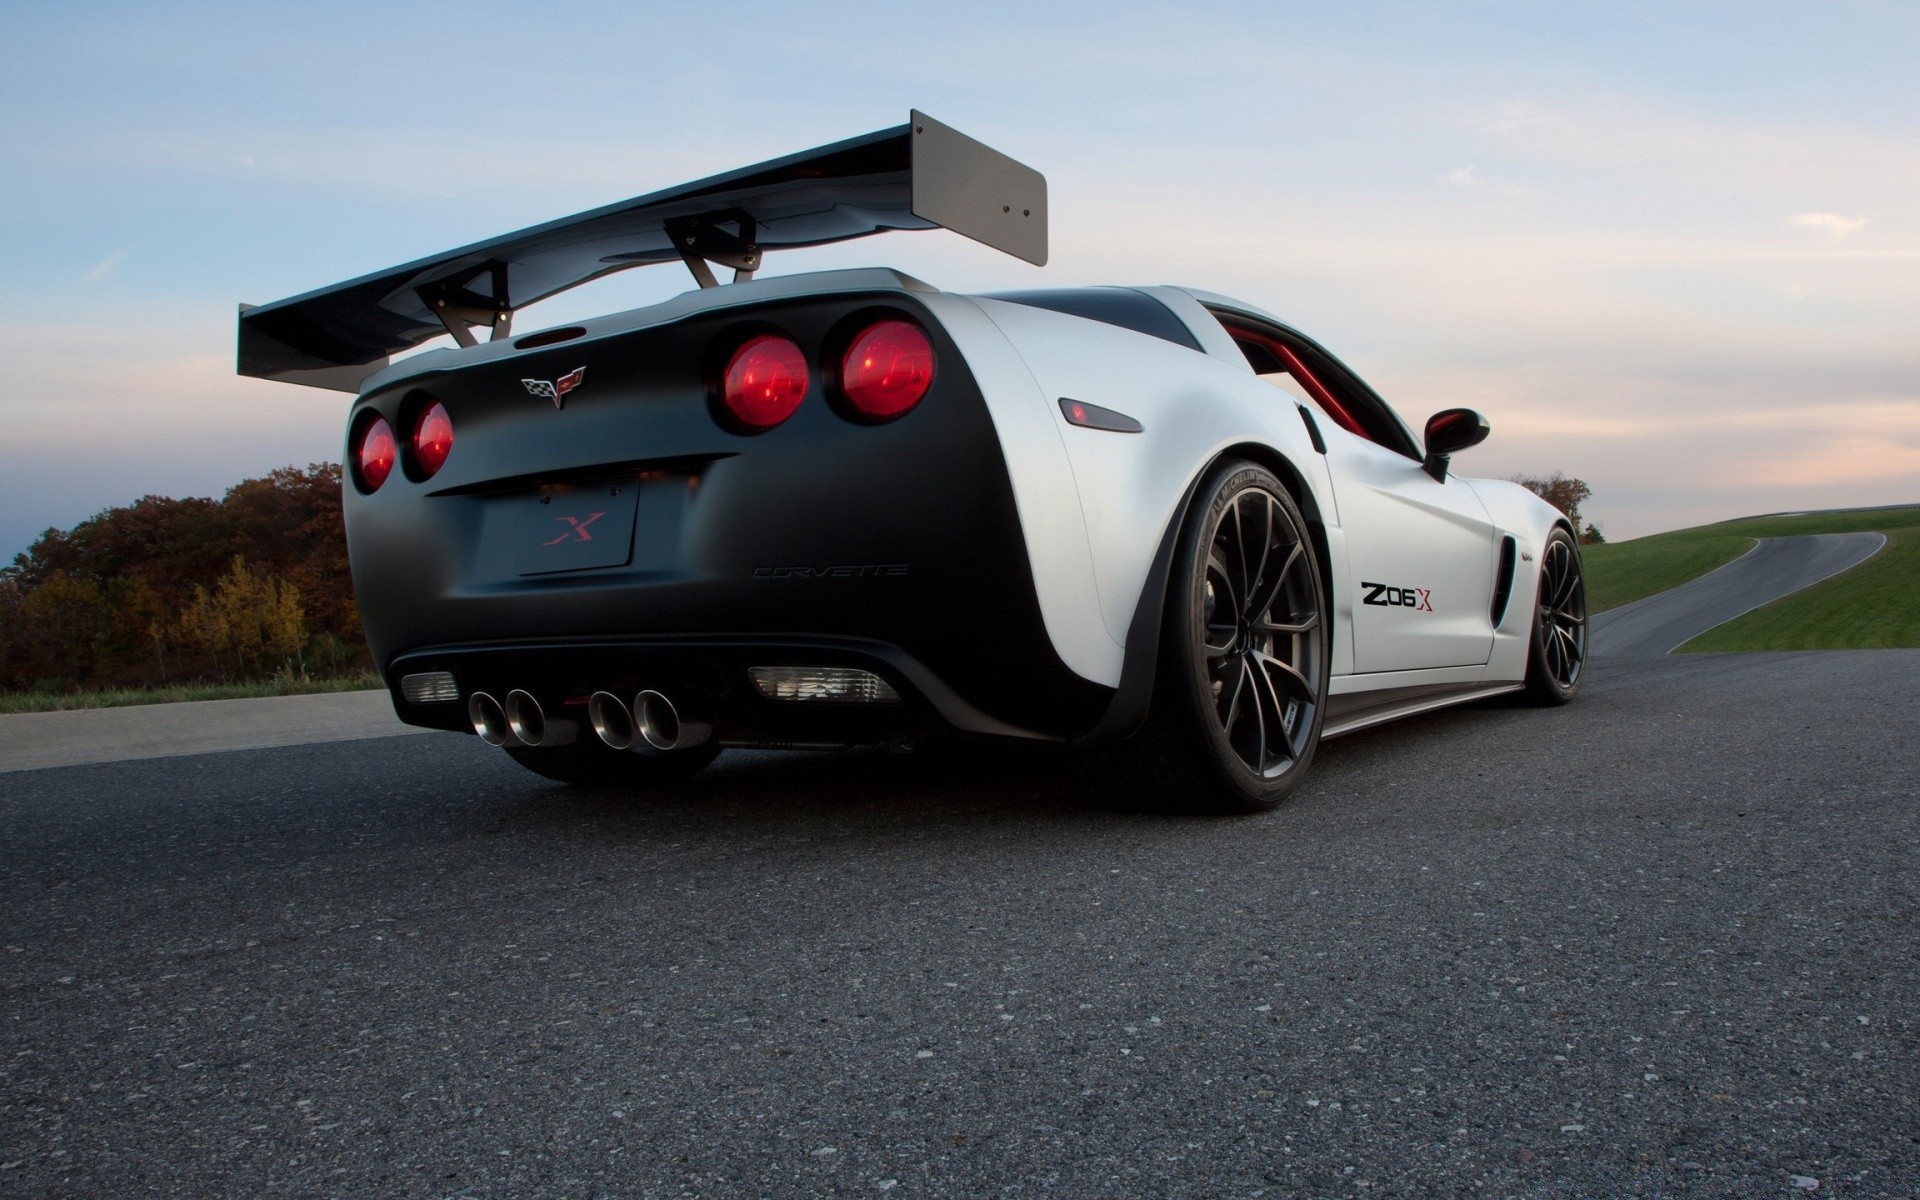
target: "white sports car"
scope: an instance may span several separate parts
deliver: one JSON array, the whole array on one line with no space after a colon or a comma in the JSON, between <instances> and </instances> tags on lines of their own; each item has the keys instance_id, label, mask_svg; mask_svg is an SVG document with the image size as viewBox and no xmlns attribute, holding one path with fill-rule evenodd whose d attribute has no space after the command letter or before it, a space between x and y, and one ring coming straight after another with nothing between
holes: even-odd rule
<instances>
[{"instance_id":1,"label":"white sports car","mask_svg":"<svg viewBox=\"0 0 1920 1200\"><path fill-rule=\"evenodd\" d=\"M1221 295L1175 287L1100 287L957 296L885 268L754 279L764 253L895 229L949 228L1040 265L1046 260L1046 183L1030 169L916 112L908 124L564 219L241 312L240 372L352 391L344 508L356 589L372 649L404 722L474 732L538 773L570 782L660 784L686 778L727 746L836 747L947 735L1067 743L1118 801L1169 811L1254 811L1274 805L1301 779L1321 738L1503 691L1564 704L1580 686L1587 637L1580 557L1566 518L1517 484L1457 477L1448 458L1487 436L1487 422L1467 408L1436 413L1418 440L1379 396L1320 345L1267 313ZM662 304L516 337L514 310L615 269L683 262L701 286ZM459 344L389 363L390 356L443 333Z\"/></svg>"}]
</instances>

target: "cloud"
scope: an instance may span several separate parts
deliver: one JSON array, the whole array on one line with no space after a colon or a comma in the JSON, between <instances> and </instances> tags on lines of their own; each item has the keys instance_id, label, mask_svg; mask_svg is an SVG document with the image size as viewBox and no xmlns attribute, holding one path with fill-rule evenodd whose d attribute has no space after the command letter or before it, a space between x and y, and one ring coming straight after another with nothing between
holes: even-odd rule
<instances>
[{"instance_id":1,"label":"cloud","mask_svg":"<svg viewBox=\"0 0 1920 1200\"><path fill-rule=\"evenodd\" d=\"M1438 181L1452 186L1471 186L1477 182L1475 175L1476 167L1472 164L1467 164L1438 176Z\"/></svg>"},{"instance_id":2,"label":"cloud","mask_svg":"<svg viewBox=\"0 0 1920 1200\"><path fill-rule=\"evenodd\" d=\"M1845 431L1789 454L1784 449L1757 459L1752 465L1752 483L1785 488L1817 487L1838 481L1904 483L1910 487L1920 476L1920 438L1906 441L1877 432L1860 433Z\"/></svg>"},{"instance_id":3,"label":"cloud","mask_svg":"<svg viewBox=\"0 0 1920 1200\"><path fill-rule=\"evenodd\" d=\"M243 378L233 373L231 309L211 309L157 315L146 327L109 328L74 324L22 324L0 329L0 360L9 364L9 385L0 401L0 519L0 563L49 526L67 527L111 504L125 504L144 494L217 495L233 484L284 465L339 459L348 399L343 395Z\"/></svg>"},{"instance_id":4,"label":"cloud","mask_svg":"<svg viewBox=\"0 0 1920 1200\"><path fill-rule=\"evenodd\" d=\"M128 255L129 250L123 249L111 254L88 270L79 280L82 285L98 284L108 278Z\"/></svg>"},{"instance_id":5,"label":"cloud","mask_svg":"<svg viewBox=\"0 0 1920 1200\"><path fill-rule=\"evenodd\" d=\"M1726 205L1726 196L1739 194L1749 203L1805 204L1808 181L1817 179L1824 194L1846 196L1850 204L1896 212L1907 211L1920 184L1920 141L1911 132L1883 130L1857 123L1792 122L1680 107L1626 94L1568 93L1549 99L1512 102L1470 110L1460 124L1480 153L1519 159L1538 172L1557 166L1564 174L1564 188L1589 186L1616 206L1622 182L1677 209L1702 209ZM1798 225L1814 217L1812 228L1831 232L1833 223L1859 220L1834 214L1809 213L1789 219Z\"/></svg>"},{"instance_id":6,"label":"cloud","mask_svg":"<svg viewBox=\"0 0 1920 1200\"><path fill-rule=\"evenodd\" d=\"M1805 212L1787 218L1788 223L1803 228L1828 234L1835 240L1841 240L1858 231L1868 224L1868 218L1850 217L1835 212Z\"/></svg>"}]
</instances>

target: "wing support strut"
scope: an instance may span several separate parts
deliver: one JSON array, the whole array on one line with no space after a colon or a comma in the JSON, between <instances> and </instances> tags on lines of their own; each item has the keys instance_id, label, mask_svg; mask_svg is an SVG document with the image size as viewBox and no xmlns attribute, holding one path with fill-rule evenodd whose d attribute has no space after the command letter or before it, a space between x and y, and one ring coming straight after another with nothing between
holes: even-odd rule
<instances>
[{"instance_id":1,"label":"wing support strut","mask_svg":"<svg viewBox=\"0 0 1920 1200\"><path fill-rule=\"evenodd\" d=\"M756 242L757 223L752 215L742 210L734 209L697 217L668 220L665 225L668 236L700 287L704 289L719 286L709 262L734 268L733 282L743 282L751 279L760 262L761 252ZM732 223L737 231L724 229L726 223Z\"/></svg>"},{"instance_id":2,"label":"wing support strut","mask_svg":"<svg viewBox=\"0 0 1920 1200\"><path fill-rule=\"evenodd\" d=\"M507 292L507 263L493 260L459 282L445 281L417 289L417 294L460 346L471 347L478 344L471 330L476 327L490 328L490 341L510 337L513 311ZM476 292L472 285L483 276L487 276L489 287L486 296Z\"/></svg>"}]
</instances>

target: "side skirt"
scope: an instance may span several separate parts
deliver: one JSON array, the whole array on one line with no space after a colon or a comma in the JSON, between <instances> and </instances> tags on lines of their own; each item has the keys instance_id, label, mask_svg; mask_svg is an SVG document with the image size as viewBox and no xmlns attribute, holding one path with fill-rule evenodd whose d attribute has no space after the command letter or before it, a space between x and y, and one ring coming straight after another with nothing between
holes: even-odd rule
<instances>
[{"instance_id":1,"label":"side skirt","mask_svg":"<svg viewBox=\"0 0 1920 1200\"><path fill-rule=\"evenodd\" d=\"M1323 741L1399 719L1471 701L1521 690L1523 684L1511 682L1415 686L1330 696L1328 715L1321 734Z\"/></svg>"}]
</instances>

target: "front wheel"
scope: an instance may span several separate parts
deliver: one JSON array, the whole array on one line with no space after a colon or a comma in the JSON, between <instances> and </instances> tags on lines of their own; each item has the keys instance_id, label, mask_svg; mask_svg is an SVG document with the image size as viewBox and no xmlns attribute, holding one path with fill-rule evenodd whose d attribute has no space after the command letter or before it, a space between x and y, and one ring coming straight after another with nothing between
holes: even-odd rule
<instances>
[{"instance_id":1,"label":"front wheel","mask_svg":"<svg viewBox=\"0 0 1920 1200\"><path fill-rule=\"evenodd\" d=\"M1152 811L1226 814L1264 811L1277 805L1304 776L1316 748L1324 718L1330 660L1324 593L1317 552L1299 510L1284 486L1270 472L1247 462L1229 462L1214 470L1200 489L1181 536L1170 581L1153 699L1142 732L1124 743L1084 752L1090 780L1106 797Z\"/></svg>"},{"instance_id":2,"label":"front wheel","mask_svg":"<svg viewBox=\"0 0 1920 1200\"><path fill-rule=\"evenodd\" d=\"M1582 565L1576 543L1566 529L1554 528L1542 552L1540 576L1525 681L1525 695L1532 703L1548 706L1564 705L1572 700L1582 683L1587 653L1587 612Z\"/></svg>"}]
</instances>

